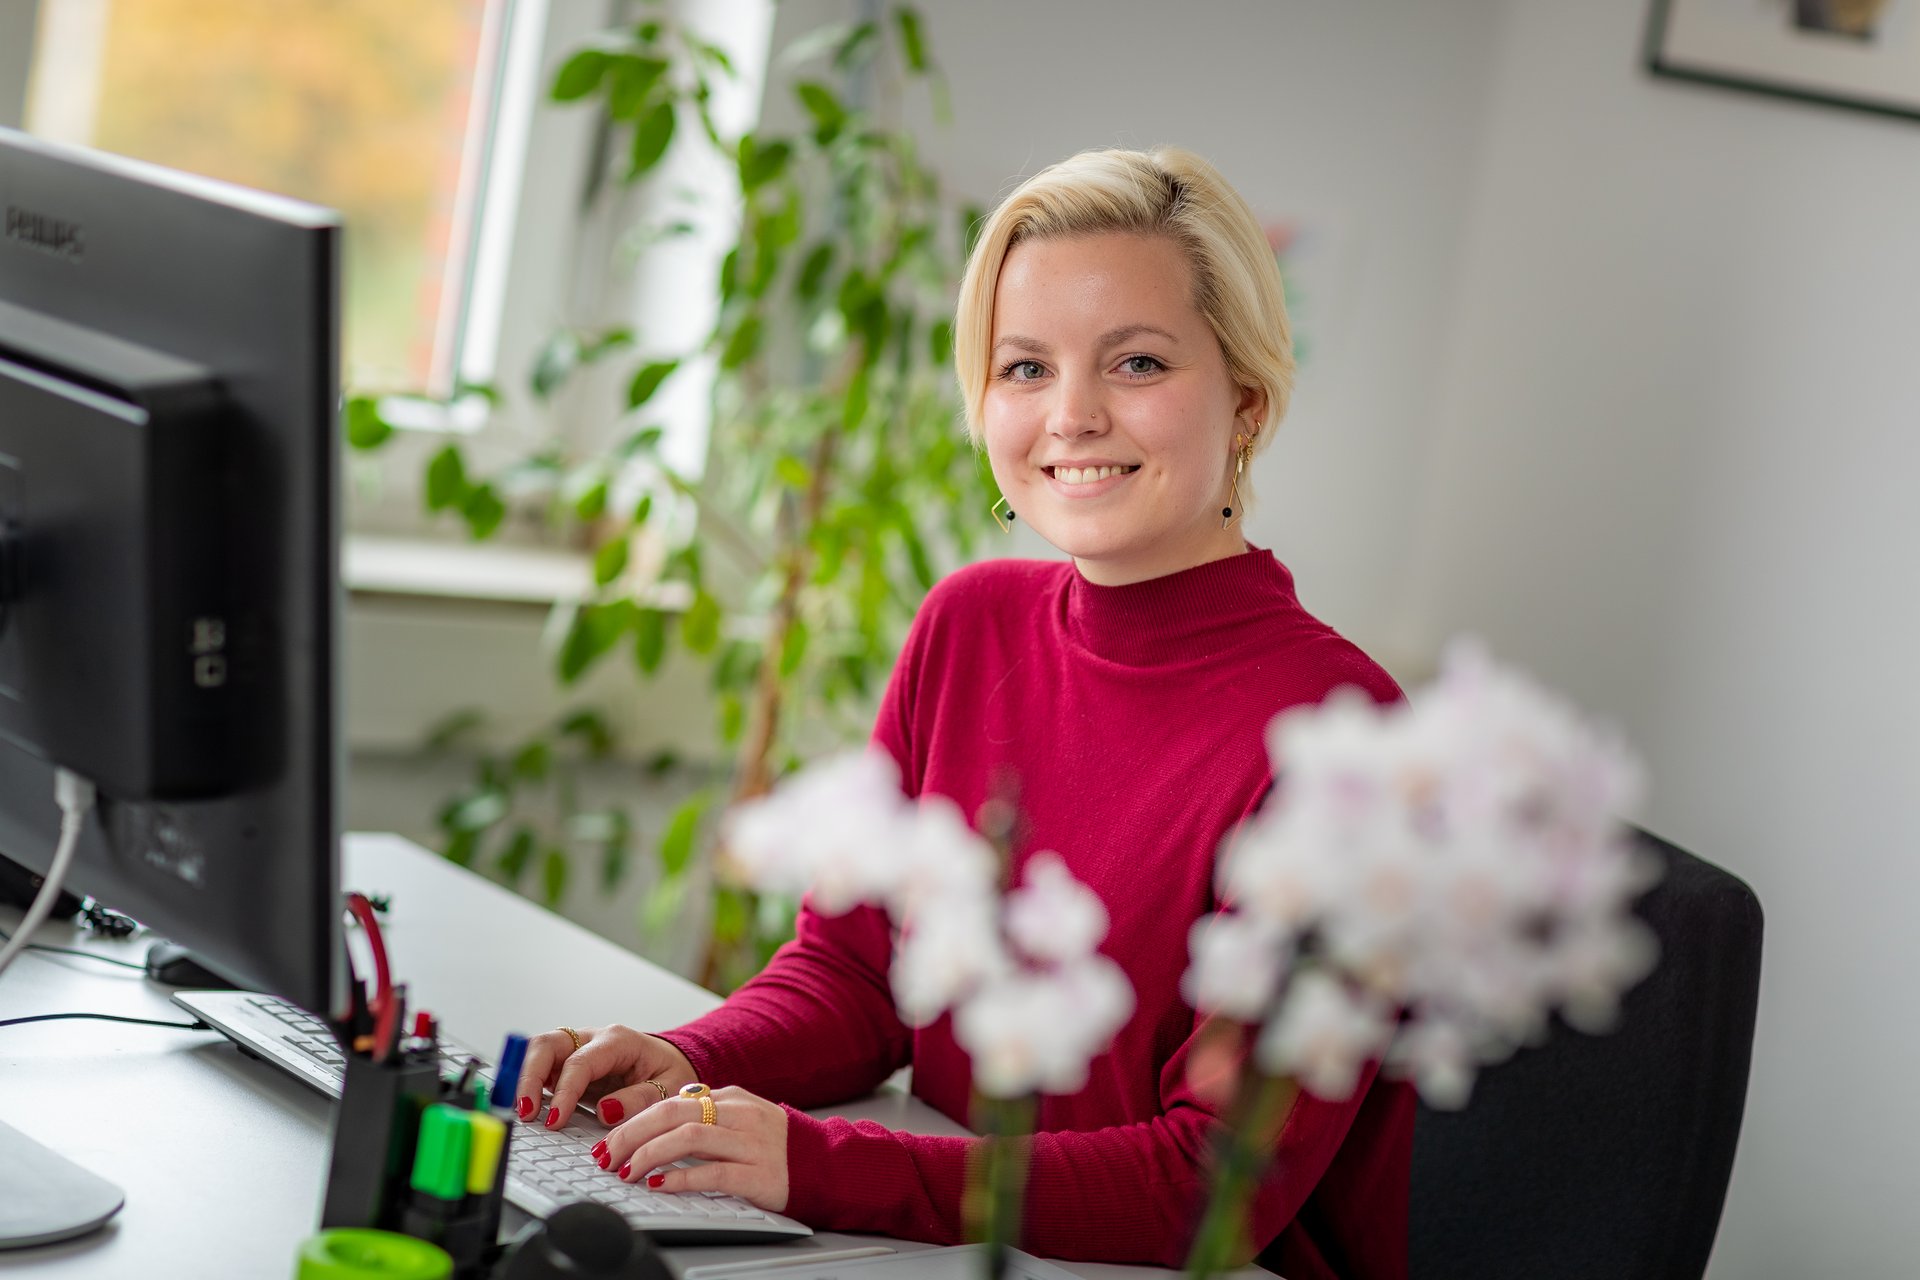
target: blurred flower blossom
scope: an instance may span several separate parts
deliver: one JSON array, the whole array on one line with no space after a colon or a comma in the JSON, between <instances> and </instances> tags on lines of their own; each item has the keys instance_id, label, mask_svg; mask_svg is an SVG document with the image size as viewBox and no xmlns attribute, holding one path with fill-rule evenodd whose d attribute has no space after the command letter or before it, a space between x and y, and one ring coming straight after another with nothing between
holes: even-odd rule
<instances>
[{"instance_id":1,"label":"blurred flower blossom","mask_svg":"<svg viewBox=\"0 0 1920 1280\"><path fill-rule=\"evenodd\" d=\"M1089 1066L1134 1011L1134 993L1120 966L1105 956L1089 954L1054 968L1013 971L984 986L955 1009L954 1035L972 1059L976 1086L989 1097L1012 1098L1035 1092L1071 1095L1086 1086Z\"/></svg>"},{"instance_id":2,"label":"blurred flower blossom","mask_svg":"<svg viewBox=\"0 0 1920 1280\"><path fill-rule=\"evenodd\" d=\"M1036 1092L1073 1093L1084 1087L1089 1066L1133 1012L1135 995L1121 967L1096 951L1108 928L1108 915L1097 895L1073 878L1059 854L1039 851L1026 861L1023 884L1001 900L998 856L950 800L938 796L910 802L900 791L897 769L885 755L871 751L833 756L794 774L767 796L736 807L729 815L725 844L740 876L763 890L810 896L816 910L836 915L861 904L884 908L901 930L889 977L903 1021L921 1028L952 1012L956 1039L972 1057L976 1086L991 1098L1016 1098Z\"/></svg>"},{"instance_id":3,"label":"blurred flower blossom","mask_svg":"<svg viewBox=\"0 0 1920 1280\"><path fill-rule=\"evenodd\" d=\"M1293 1075L1316 1094L1345 1097L1370 1058L1412 1077L1431 1105L1463 1105L1478 1064L1499 1061L1541 1033L1556 1010L1581 1029L1603 1030L1616 1014L1620 996L1651 969L1657 952L1651 933L1630 913L1633 899L1653 882L1649 864L1634 851L1622 824L1642 799L1642 769L1623 745L1527 678L1496 666L1475 646L1455 645L1437 682L1409 705L1380 707L1356 691L1281 714L1269 731L1269 747L1279 784L1267 808L1246 826L1221 860L1219 890L1230 909L1202 920L1193 931L1185 993L1202 1011L1264 1025L1255 1049L1263 1070Z\"/></svg>"},{"instance_id":4,"label":"blurred flower blossom","mask_svg":"<svg viewBox=\"0 0 1920 1280\"><path fill-rule=\"evenodd\" d=\"M1007 897L1004 926L1012 943L1034 960L1066 963L1090 956L1108 931L1108 914L1096 894L1073 878L1059 854L1041 851L1028 860L1024 869L1025 884Z\"/></svg>"}]
</instances>

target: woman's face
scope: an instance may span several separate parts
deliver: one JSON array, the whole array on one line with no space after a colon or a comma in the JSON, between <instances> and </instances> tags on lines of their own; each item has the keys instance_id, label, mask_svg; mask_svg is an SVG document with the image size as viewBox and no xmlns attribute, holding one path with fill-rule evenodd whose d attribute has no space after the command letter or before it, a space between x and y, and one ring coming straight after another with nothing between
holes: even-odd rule
<instances>
[{"instance_id":1,"label":"woman's face","mask_svg":"<svg viewBox=\"0 0 1920 1280\"><path fill-rule=\"evenodd\" d=\"M1232 475L1235 435L1249 433L1261 407L1259 394L1235 387L1211 326L1195 305L1191 271L1183 252L1167 237L1110 233L1023 241L1007 255L997 281L988 387L983 408L983 434L995 479L1019 518L1076 561L1084 577L1107 586L1154 578L1243 551L1239 526L1222 529L1222 511Z\"/></svg>"}]
</instances>

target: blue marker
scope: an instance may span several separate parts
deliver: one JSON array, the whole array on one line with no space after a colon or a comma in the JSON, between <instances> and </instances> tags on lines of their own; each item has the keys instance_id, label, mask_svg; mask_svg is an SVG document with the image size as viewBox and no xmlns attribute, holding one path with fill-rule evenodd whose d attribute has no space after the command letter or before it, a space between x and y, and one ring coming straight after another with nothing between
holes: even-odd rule
<instances>
[{"instance_id":1,"label":"blue marker","mask_svg":"<svg viewBox=\"0 0 1920 1280\"><path fill-rule=\"evenodd\" d=\"M511 1032L507 1037L496 1067L494 1081L490 1100L493 1106L512 1109L516 1101L515 1093L528 1042L527 1036Z\"/></svg>"}]
</instances>

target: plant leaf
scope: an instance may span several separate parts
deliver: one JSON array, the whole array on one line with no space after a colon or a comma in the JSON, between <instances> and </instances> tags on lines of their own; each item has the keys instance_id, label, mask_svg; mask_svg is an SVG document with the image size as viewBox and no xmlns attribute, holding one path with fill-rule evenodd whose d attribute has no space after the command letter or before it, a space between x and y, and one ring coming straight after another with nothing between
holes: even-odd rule
<instances>
[{"instance_id":1,"label":"plant leaf","mask_svg":"<svg viewBox=\"0 0 1920 1280\"><path fill-rule=\"evenodd\" d=\"M429 753L445 752L483 725L486 719L485 714L476 708L468 708L456 712L443 719L430 729L424 743L424 749Z\"/></svg>"},{"instance_id":2,"label":"plant leaf","mask_svg":"<svg viewBox=\"0 0 1920 1280\"><path fill-rule=\"evenodd\" d=\"M552 758L551 746L544 738L537 738L528 742L515 754L510 767L515 776L534 782L543 781L549 775Z\"/></svg>"},{"instance_id":3,"label":"plant leaf","mask_svg":"<svg viewBox=\"0 0 1920 1280\"><path fill-rule=\"evenodd\" d=\"M841 43L834 56L834 66L841 71L850 70L870 56L874 46L873 42L879 31L878 23L864 22L855 26Z\"/></svg>"},{"instance_id":4,"label":"plant leaf","mask_svg":"<svg viewBox=\"0 0 1920 1280\"><path fill-rule=\"evenodd\" d=\"M666 616L660 609L641 609L635 622L635 661L640 670L649 677L659 670L664 657L667 640Z\"/></svg>"},{"instance_id":5,"label":"plant leaf","mask_svg":"<svg viewBox=\"0 0 1920 1280\"><path fill-rule=\"evenodd\" d=\"M902 45L902 49L908 68L915 73L925 73L930 66L920 13L912 7L903 5L897 8L894 13Z\"/></svg>"},{"instance_id":6,"label":"plant leaf","mask_svg":"<svg viewBox=\"0 0 1920 1280\"><path fill-rule=\"evenodd\" d=\"M614 59L607 53L597 49L587 49L575 54L564 63L557 74L550 92L551 99L560 102L575 101L587 97L598 89Z\"/></svg>"},{"instance_id":7,"label":"plant leaf","mask_svg":"<svg viewBox=\"0 0 1920 1280\"><path fill-rule=\"evenodd\" d=\"M470 488L461 505L462 515L468 525L470 536L476 540L484 540L497 531L506 514L505 504L492 484L482 483Z\"/></svg>"},{"instance_id":8,"label":"plant leaf","mask_svg":"<svg viewBox=\"0 0 1920 1280\"><path fill-rule=\"evenodd\" d=\"M578 335L570 330L563 329L550 336L537 355L530 379L530 386L536 398L544 401L576 369L581 357L581 345Z\"/></svg>"},{"instance_id":9,"label":"plant leaf","mask_svg":"<svg viewBox=\"0 0 1920 1280\"><path fill-rule=\"evenodd\" d=\"M561 721L558 731L562 736L580 739L591 758L601 758L611 753L615 743L613 731L604 717L597 712L587 709L580 709L571 713Z\"/></svg>"},{"instance_id":10,"label":"plant leaf","mask_svg":"<svg viewBox=\"0 0 1920 1280\"><path fill-rule=\"evenodd\" d=\"M478 849L479 839L477 832L459 831L450 835L442 852L444 857L448 860L462 866L471 866Z\"/></svg>"},{"instance_id":11,"label":"plant leaf","mask_svg":"<svg viewBox=\"0 0 1920 1280\"><path fill-rule=\"evenodd\" d=\"M690 650L698 654L709 654L717 647L720 636L721 611L718 599L703 589L696 591L694 598L681 619L682 638Z\"/></svg>"},{"instance_id":12,"label":"plant leaf","mask_svg":"<svg viewBox=\"0 0 1920 1280\"><path fill-rule=\"evenodd\" d=\"M572 684L601 657L634 625L639 611L631 600L623 599L607 603L589 603L578 610L562 644L558 661L559 675L563 683Z\"/></svg>"},{"instance_id":13,"label":"plant leaf","mask_svg":"<svg viewBox=\"0 0 1920 1280\"><path fill-rule=\"evenodd\" d=\"M685 882L683 877L668 876L659 881L649 892L642 906L640 921L643 934L649 937L659 936L671 926L681 911L685 895Z\"/></svg>"},{"instance_id":14,"label":"plant leaf","mask_svg":"<svg viewBox=\"0 0 1920 1280\"><path fill-rule=\"evenodd\" d=\"M696 56L711 62L729 76L734 76L735 70L732 61L726 51L717 45L699 40L690 38L687 43Z\"/></svg>"},{"instance_id":15,"label":"plant leaf","mask_svg":"<svg viewBox=\"0 0 1920 1280\"><path fill-rule=\"evenodd\" d=\"M834 260L835 252L832 243L822 241L811 250L803 263L798 276L796 288L801 299L810 301L817 297Z\"/></svg>"},{"instance_id":16,"label":"plant leaf","mask_svg":"<svg viewBox=\"0 0 1920 1280\"><path fill-rule=\"evenodd\" d=\"M776 461L774 467L775 474L782 484L796 491L807 489L811 482L811 473L806 464L790 455L782 455Z\"/></svg>"},{"instance_id":17,"label":"plant leaf","mask_svg":"<svg viewBox=\"0 0 1920 1280\"><path fill-rule=\"evenodd\" d=\"M630 55L616 58L612 70L612 84L608 94L608 115L614 120L629 120L638 118L670 64L663 59Z\"/></svg>"},{"instance_id":18,"label":"plant leaf","mask_svg":"<svg viewBox=\"0 0 1920 1280\"><path fill-rule=\"evenodd\" d=\"M537 847L537 837L531 828L523 826L517 828L496 860L496 866L508 884L517 886Z\"/></svg>"},{"instance_id":19,"label":"plant leaf","mask_svg":"<svg viewBox=\"0 0 1920 1280\"><path fill-rule=\"evenodd\" d=\"M654 167L664 154L673 137L676 120L673 103L669 101L661 101L651 108L635 127L628 181L636 179Z\"/></svg>"},{"instance_id":20,"label":"plant leaf","mask_svg":"<svg viewBox=\"0 0 1920 1280\"><path fill-rule=\"evenodd\" d=\"M743 194L750 194L782 173L791 157L792 146L782 140L761 144L750 133L741 137L738 152L739 176Z\"/></svg>"},{"instance_id":21,"label":"plant leaf","mask_svg":"<svg viewBox=\"0 0 1920 1280\"><path fill-rule=\"evenodd\" d=\"M759 349L763 323L758 313L750 313L742 318L729 337L720 357L721 369L731 371L737 369L752 359Z\"/></svg>"},{"instance_id":22,"label":"plant leaf","mask_svg":"<svg viewBox=\"0 0 1920 1280\"><path fill-rule=\"evenodd\" d=\"M575 515L581 522L591 522L597 519L605 512L609 493L609 481L603 477L591 484L581 492L574 502Z\"/></svg>"},{"instance_id":23,"label":"plant leaf","mask_svg":"<svg viewBox=\"0 0 1920 1280\"><path fill-rule=\"evenodd\" d=\"M927 352L929 360L936 366L943 366L953 358L953 327L950 320L942 319L935 322L929 329L927 339Z\"/></svg>"},{"instance_id":24,"label":"plant leaf","mask_svg":"<svg viewBox=\"0 0 1920 1280\"><path fill-rule=\"evenodd\" d=\"M656 449L665 434L664 428L657 425L651 425L634 432L625 439L615 450L616 454L623 459L631 458L642 453L649 453Z\"/></svg>"},{"instance_id":25,"label":"plant leaf","mask_svg":"<svg viewBox=\"0 0 1920 1280\"><path fill-rule=\"evenodd\" d=\"M362 450L376 449L387 442L393 434L393 427L379 414L377 398L370 396L355 396L348 399L345 409L345 423L348 442L351 447Z\"/></svg>"},{"instance_id":26,"label":"plant leaf","mask_svg":"<svg viewBox=\"0 0 1920 1280\"><path fill-rule=\"evenodd\" d=\"M825 85L814 81L803 81L795 86L795 94L814 120L814 138L819 145L828 146L846 123L847 112L838 99Z\"/></svg>"},{"instance_id":27,"label":"plant leaf","mask_svg":"<svg viewBox=\"0 0 1920 1280\"><path fill-rule=\"evenodd\" d=\"M452 831L478 832L500 821L508 813L509 803L505 792L495 789L486 789L456 802L445 819L445 826Z\"/></svg>"},{"instance_id":28,"label":"plant leaf","mask_svg":"<svg viewBox=\"0 0 1920 1280\"><path fill-rule=\"evenodd\" d=\"M691 861L699 825L711 801L711 794L702 790L681 803L674 811L662 834L659 852L663 871L667 877L678 877L686 871Z\"/></svg>"},{"instance_id":29,"label":"plant leaf","mask_svg":"<svg viewBox=\"0 0 1920 1280\"><path fill-rule=\"evenodd\" d=\"M648 402L658 390L663 381L679 367L678 359L648 363L638 371L629 384L627 399L629 409L637 409Z\"/></svg>"},{"instance_id":30,"label":"plant leaf","mask_svg":"<svg viewBox=\"0 0 1920 1280\"><path fill-rule=\"evenodd\" d=\"M789 678L798 670L807 650L810 637L809 629L803 620L795 619L791 624L784 639L778 665L779 674L784 679Z\"/></svg>"},{"instance_id":31,"label":"plant leaf","mask_svg":"<svg viewBox=\"0 0 1920 1280\"><path fill-rule=\"evenodd\" d=\"M570 870L569 861L564 850L556 847L550 847L543 858L541 870L543 899L548 907L558 907L565 894Z\"/></svg>"},{"instance_id":32,"label":"plant leaf","mask_svg":"<svg viewBox=\"0 0 1920 1280\"><path fill-rule=\"evenodd\" d=\"M746 711L744 702L738 694L726 693L721 696L719 703L719 729L723 743L732 744L738 741L745 727Z\"/></svg>"},{"instance_id":33,"label":"plant leaf","mask_svg":"<svg viewBox=\"0 0 1920 1280\"><path fill-rule=\"evenodd\" d=\"M629 558L629 543L627 537L621 536L610 539L599 547L594 556L594 577L597 586L605 586L617 579L626 568Z\"/></svg>"},{"instance_id":34,"label":"plant leaf","mask_svg":"<svg viewBox=\"0 0 1920 1280\"><path fill-rule=\"evenodd\" d=\"M843 401L841 419L843 430L854 431L865 418L869 403L871 361L863 362L849 381Z\"/></svg>"},{"instance_id":35,"label":"plant leaf","mask_svg":"<svg viewBox=\"0 0 1920 1280\"><path fill-rule=\"evenodd\" d=\"M452 508L464 502L468 488L463 456L457 445L447 444L435 453L429 462L425 476L425 504L429 511L436 512Z\"/></svg>"}]
</instances>

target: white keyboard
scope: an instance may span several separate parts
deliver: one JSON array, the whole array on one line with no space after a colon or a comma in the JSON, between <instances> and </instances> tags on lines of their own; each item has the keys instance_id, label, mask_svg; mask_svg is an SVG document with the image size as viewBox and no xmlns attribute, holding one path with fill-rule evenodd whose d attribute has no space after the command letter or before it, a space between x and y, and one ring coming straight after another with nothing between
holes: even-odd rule
<instances>
[{"instance_id":1,"label":"white keyboard","mask_svg":"<svg viewBox=\"0 0 1920 1280\"><path fill-rule=\"evenodd\" d=\"M590 1111L581 1107L562 1130L513 1121L506 1185L506 1199L535 1216L544 1217L568 1202L591 1200L615 1209L635 1228L666 1244L766 1243L777 1239L812 1235L811 1229L792 1219L763 1210L738 1197L717 1192L666 1193L622 1181L597 1165L589 1151L608 1131ZM344 1068L342 1053L325 1024L297 1007L275 998L246 991L176 991L171 1000L229 1038L243 1051L283 1069L328 1097L339 1098ZM477 1077L491 1081L490 1064L484 1057L441 1036L442 1056L451 1073L472 1058L481 1062Z\"/></svg>"}]
</instances>

